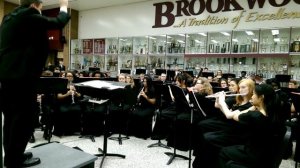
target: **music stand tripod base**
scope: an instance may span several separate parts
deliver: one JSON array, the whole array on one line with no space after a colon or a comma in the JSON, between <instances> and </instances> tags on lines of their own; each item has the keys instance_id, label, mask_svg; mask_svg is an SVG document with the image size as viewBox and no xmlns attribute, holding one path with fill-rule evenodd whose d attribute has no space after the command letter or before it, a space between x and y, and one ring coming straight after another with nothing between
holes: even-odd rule
<instances>
[{"instance_id":1,"label":"music stand tripod base","mask_svg":"<svg viewBox=\"0 0 300 168\"><path fill-rule=\"evenodd\" d=\"M170 147L162 143L161 140L158 140L158 142L150 145L149 144L148 148L155 147L162 147L168 149L172 149Z\"/></svg>"},{"instance_id":2,"label":"music stand tripod base","mask_svg":"<svg viewBox=\"0 0 300 168\"><path fill-rule=\"evenodd\" d=\"M109 137L110 140L115 140L119 142L119 145L122 145L122 141L125 140L131 139L127 136L123 137L122 137L120 133L118 137Z\"/></svg>"},{"instance_id":3,"label":"music stand tripod base","mask_svg":"<svg viewBox=\"0 0 300 168\"><path fill-rule=\"evenodd\" d=\"M167 165L171 164L172 162L175 158L176 157L182 158L182 159L186 160L190 160L188 157L181 155L176 154L176 152L172 153L174 152L165 152L166 155L170 156L170 158L168 162L167 161Z\"/></svg>"}]
</instances>

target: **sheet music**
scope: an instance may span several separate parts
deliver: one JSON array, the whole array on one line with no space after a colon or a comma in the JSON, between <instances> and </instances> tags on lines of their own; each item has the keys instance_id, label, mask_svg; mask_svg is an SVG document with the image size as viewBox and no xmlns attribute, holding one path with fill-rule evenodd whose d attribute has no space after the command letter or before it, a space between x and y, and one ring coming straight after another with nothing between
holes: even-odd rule
<instances>
[{"instance_id":1,"label":"sheet music","mask_svg":"<svg viewBox=\"0 0 300 168\"><path fill-rule=\"evenodd\" d=\"M97 80L91 80L93 81L89 81L76 84L74 85L81 86L86 86L94 88L103 89L107 89L111 90L118 89L123 89L127 84L123 83L125 84L118 82L112 82Z\"/></svg>"}]
</instances>

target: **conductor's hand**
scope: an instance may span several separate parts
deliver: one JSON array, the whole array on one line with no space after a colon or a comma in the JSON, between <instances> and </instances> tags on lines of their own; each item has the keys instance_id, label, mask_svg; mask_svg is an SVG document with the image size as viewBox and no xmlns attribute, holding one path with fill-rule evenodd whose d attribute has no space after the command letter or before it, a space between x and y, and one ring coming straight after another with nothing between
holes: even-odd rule
<instances>
[{"instance_id":1,"label":"conductor's hand","mask_svg":"<svg viewBox=\"0 0 300 168\"><path fill-rule=\"evenodd\" d=\"M68 0L59 0L60 7L68 7Z\"/></svg>"}]
</instances>

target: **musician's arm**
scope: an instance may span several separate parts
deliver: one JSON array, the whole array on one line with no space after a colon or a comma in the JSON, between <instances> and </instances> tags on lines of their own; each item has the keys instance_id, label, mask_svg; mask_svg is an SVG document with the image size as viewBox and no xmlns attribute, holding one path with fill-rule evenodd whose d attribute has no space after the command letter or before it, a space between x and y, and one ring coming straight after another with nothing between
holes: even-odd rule
<instances>
[{"instance_id":1,"label":"musician's arm","mask_svg":"<svg viewBox=\"0 0 300 168\"><path fill-rule=\"evenodd\" d=\"M144 93L140 95L145 98L149 103L154 105L156 101L155 97L151 98L146 94L143 92Z\"/></svg>"}]
</instances>

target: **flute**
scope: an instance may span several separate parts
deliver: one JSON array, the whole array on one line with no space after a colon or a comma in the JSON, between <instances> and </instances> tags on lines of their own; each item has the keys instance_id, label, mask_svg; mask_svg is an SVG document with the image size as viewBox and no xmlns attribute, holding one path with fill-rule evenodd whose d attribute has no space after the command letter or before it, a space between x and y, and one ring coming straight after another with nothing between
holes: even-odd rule
<instances>
[{"instance_id":1,"label":"flute","mask_svg":"<svg viewBox=\"0 0 300 168\"><path fill-rule=\"evenodd\" d=\"M225 97L239 96L244 96L248 94L244 93L240 93L238 94L226 94ZM219 97L219 93L217 93L210 95L206 96L206 98L215 98Z\"/></svg>"}]
</instances>

